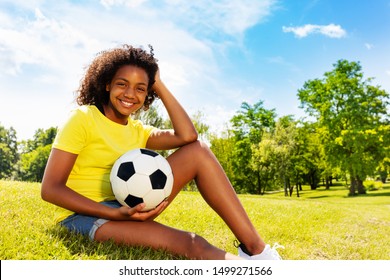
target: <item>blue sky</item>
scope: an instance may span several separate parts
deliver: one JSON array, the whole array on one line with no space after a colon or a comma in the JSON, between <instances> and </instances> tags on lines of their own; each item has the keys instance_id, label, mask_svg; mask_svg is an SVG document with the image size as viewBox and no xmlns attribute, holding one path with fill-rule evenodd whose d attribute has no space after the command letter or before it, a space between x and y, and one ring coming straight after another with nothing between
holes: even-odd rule
<instances>
[{"instance_id":1,"label":"blue sky","mask_svg":"<svg viewBox=\"0 0 390 280\"><path fill-rule=\"evenodd\" d=\"M168 0L157 1L139 0L53 1L43 0L0 0L0 124L8 128L12 126L16 129L19 140L31 138L37 129L60 125L74 105L74 95L85 68L98 52L125 43L140 46L152 44L159 62L163 80L191 114L202 111L204 115L203 121L215 131L223 130L243 101L253 104L262 100L266 109L275 109L278 116L291 114L299 118L305 114L299 107L297 92L308 79L322 78L324 73L333 69L333 64L340 59L360 62L366 77L375 77L374 83L390 93L390 0L260 0L256 1L242 0L194 1Z\"/></svg>"}]
</instances>

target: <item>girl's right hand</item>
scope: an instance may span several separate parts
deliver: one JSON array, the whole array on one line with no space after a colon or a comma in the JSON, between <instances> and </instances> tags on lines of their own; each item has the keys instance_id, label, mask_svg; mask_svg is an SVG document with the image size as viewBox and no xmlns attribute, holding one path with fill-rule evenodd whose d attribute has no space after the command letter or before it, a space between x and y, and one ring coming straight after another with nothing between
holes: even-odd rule
<instances>
[{"instance_id":1,"label":"girl's right hand","mask_svg":"<svg viewBox=\"0 0 390 280\"><path fill-rule=\"evenodd\" d=\"M166 207L168 204L167 200L162 202L155 208L149 211L144 212L140 211L146 206L142 203L132 208L131 207L123 206L119 208L120 217L118 217L118 220L126 220L141 221L145 221L152 220L158 216Z\"/></svg>"}]
</instances>

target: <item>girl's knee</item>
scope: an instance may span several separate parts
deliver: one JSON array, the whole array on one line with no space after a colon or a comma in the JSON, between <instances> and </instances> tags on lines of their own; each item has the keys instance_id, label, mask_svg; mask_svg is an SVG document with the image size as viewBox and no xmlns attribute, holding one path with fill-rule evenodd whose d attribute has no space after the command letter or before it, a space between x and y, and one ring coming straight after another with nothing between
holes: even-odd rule
<instances>
[{"instance_id":1,"label":"girl's knee","mask_svg":"<svg viewBox=\"0 0 390 280\"><path fill-rule=\"evenodd\" d=\"M214 247L207 241L202 237L194 233L188 233L189 237L189 239L187 245L187 253L189 258L194 259L204 259Z\"/></svg>"},{"instance_id":2,"label":"girl's knee","mask_svg":"<svg viewBox=\"0 0 390 280\"><path fill-rule=\"evenodd\" d=\"M185 146L184 147L188 148L193 153L196 155L198 155L203 152L204 152L207 154L211 153L211 151L209 147L206 143L199 140L196 141L192 143L188 144Z\"/></svg>"}]
</instances>

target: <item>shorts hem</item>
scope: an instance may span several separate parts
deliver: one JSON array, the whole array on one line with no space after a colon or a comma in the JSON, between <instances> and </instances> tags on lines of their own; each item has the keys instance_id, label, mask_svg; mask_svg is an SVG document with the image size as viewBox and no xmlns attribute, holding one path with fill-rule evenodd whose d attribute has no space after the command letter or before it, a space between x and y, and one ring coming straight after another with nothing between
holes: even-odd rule
<instances>
[{"instance_id":1,"label":"shorts hem","mask_svg":"<svg viewBox=\"0 0 390 280\"><path fill-rule=\"evenodd\" d=\"M104 219L97 219L94 223L90 230L88 235L91 240L94 240L96 232L100 227L109 221L110 220Z\"/></svg>"}]
</instances>

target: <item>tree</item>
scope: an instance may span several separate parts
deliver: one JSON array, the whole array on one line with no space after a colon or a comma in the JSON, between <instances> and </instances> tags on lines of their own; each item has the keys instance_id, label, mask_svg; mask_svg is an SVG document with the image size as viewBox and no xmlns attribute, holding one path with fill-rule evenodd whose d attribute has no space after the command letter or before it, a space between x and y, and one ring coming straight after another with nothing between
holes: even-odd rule
<instances>
[{"instance_id":1,"label":"tree","mask_svg":"<svg viewBox=\"0 0 390 280\"><path fill-rule=\"evenodd\" d=\"M318 125L316 122L312 123L311 122L301 121L300 124L298 134L300 145L300 156L302 160L302 180L310 185L311 190L315 190L319 185L322 176L328 175L330 169L328 162L325 157L324 147L323 146L320 139L319 134L317 131Z\"/></svg>"},{"instance_id":2,"label":"tree","mask_svg":"<svg viewBox=\"0 0 390 280\"><path fill-rule=\"evenodd\" d=\"M266 190L270 190L277 186L275 178L277 173L275 161L275 142L271 133L265 133L261 142L257 145L252 146L253 150L252 153L253 155L250 164L251 168L258 174L258 184L260 188L260 194L264 194Z\"/></svg>"},{"instance_id":3,"label":"tree","mask_svg":"<svg viewBox=\"0 0 390 280\"><path fill-rule=\"evenodd\" d=\"M53 143L54 140L57 133L57 128L53 127L52 127L45 130L41 128L37 129L34 134L33 139L30 139L21 143L22 149L22 153L27 153L35 150L39 147L42 147Z\"/></svg>"},{"instance_id":4,"label":"tree","mask_svg":"<svg viewBox=\"0 0 390 280\"><path fill-rule=\"evenodd\" d=\"M228 178L232 181L234 177L234 167L233 169L234 153L233 155L235 143L234 138L229 130L228 130L219 137L215 134L210 137L210 144L211 144L210 148L218 159L226 174ZM240 192L239 186L234 186L236 191Z\"/></svg>"},{"instance_id":5,"label":"tree","mask_svg":"<svg viewBox=\"0 0 390 280\"><path fill-rule=\"evenodd\" d=\"M299 170L294 167L299 166L298 161L299 157L298 156L299 149L298 148L298 131L296 126L296 122L293 120L291 116L286 116L281 118L277 121L275 129L272 135L272 139L274 142L273 148L275 169L277 177L283 185L285 196L291 196L295 183L297 187L297 193L299 197L298 183L297 172Z\"/></svg>"},{"instance_id":6,"label":"tree","mask_svg":"<svg viewBox=\"0 0 390 280\"><path fill-rule=\"evenodd\" d=\"M38 129L35 133L32 139L23 142L21 150L22 154L18 163L17 178L18 179L26 181L41 182L46 165L46 164L50 154L51 148L57 132L57 128L52 127L46 130L42 129Z\"/></svg>"},{"instance_id":7,"label":"tree","mask_svg":"<svg viewBox=\"0 0 390 280\"><path fill-rule=\"evenodd\" d=\"M264 133L271 131L274 127L276 114L274 109L270 110L264 108L262 100L252 106L245 102L241 104L241 109L231 120L233 134L235 143L233 153L233 164L234 176L231 180L234 186L244 192L259 194L262 192L259 170L251 168L252 152L252 146L259 144Z\"/></svg>"},{"instance_id":8,"label":"tree","mask_svg":"<svg viewBox=\"0 0 390 280\"><path fill-rule=\"evenodd\" d=\"M138 111L134 117L134 119L136 119L141 120L144 124L149 125L156 127L163 127L164 125L164 120L159 114L159 103L156 103L156 105L149 107L149 109L145 111L141 110Z\"/></svg>"},{"instance_id":9,"label":"tree","mask_svg":"<svg viewBox=\"0 0 390 280\"><path fill-rule=\"evenodd\" d=\"M211 137L209 133L209 131L210 127L205 123L204 119L204 115L202 112L198 111L191 116L191 119L198 133L199 138L204 141L207 142L211 139L208 139Z\"/></svg>"},{"instance_id":10,"label":"tree","mask_svg":"<svg viewBox=\"0 0 390 280\"><path fill-rule=\"evenodd\" d=\"M19 176L21 180L25 181L36 182L41 182L44 172L50 153L52 145L48 143L48 145L38 147L34 150L30 152L21 155L20 164L20 172Z\"/></svg>"},{"instance_id":11,"label":"tree","mask_svg":"<svg viewBox=\"0 0 390 280\"><path fill-rule=\"evenodd\" d=\"M233 127L233 131L237 139L240 140L245 138L249 139L251 143L259 143L261 140L263 132L270 131L275 125L275 120L276 116L275 109L268 110L263 107L263 101L259 101L252 106L246 102L242 102L241 109L231 120Z\"/></svg>"},{"instance_id":12,"label":"tree","mask_svg":"<svg viewBox=\"0 0 390 280\"><path fill-rule=\"evenodd\" d=\"M295 187L298 196L304 182L310 173L310 178L317 177L320 172L317 171L318 167L318 156L316 152L316 146L312 145L314 139L316 139L304 123L294 120L292 116L283 116L277 120L275 127L272 131L264 134L261 142L257 145L252 145L252 160L250 165L253 170L258 172L258 177L263 193L267 190L283 187L286 196L291 196ZM313 180L316 187L319 180Z\"/></svg>"},{"instance_id":13,"label":"tree","mask_svg":"<svg viewBox=\"0 0 390 280\"><path fill-rule=\"evenodd\" d=\"M350 174L351 182L349 190L349 195L362 194L366 193L362 182L368 174L373 174L378 165L386 155L386 147L389 143L389 122L387 112L389 94L378 86L371 86L372 78L363 81L362 69L359 62L349 62L345 60L340 60L334 65L334 71L326 72L323 79L316 79L305 82L303 88L298 91L298 96L301 102L301 106L310 115L316 118L319 126L318 130L327 157L332 165Z\"/></svg>"},{"instance_id":14,"label":"tree","mask_svg":"<svg viewBox=\"0 0 390 280\"><path fill-rule=\"evenodd\" d=\"M15 128L11 127L7 129L0 125L0 179L5 178L11 178L14 170L14 165L18 158L17 143L16 133Z\"/></svg>"}]
</instances>

